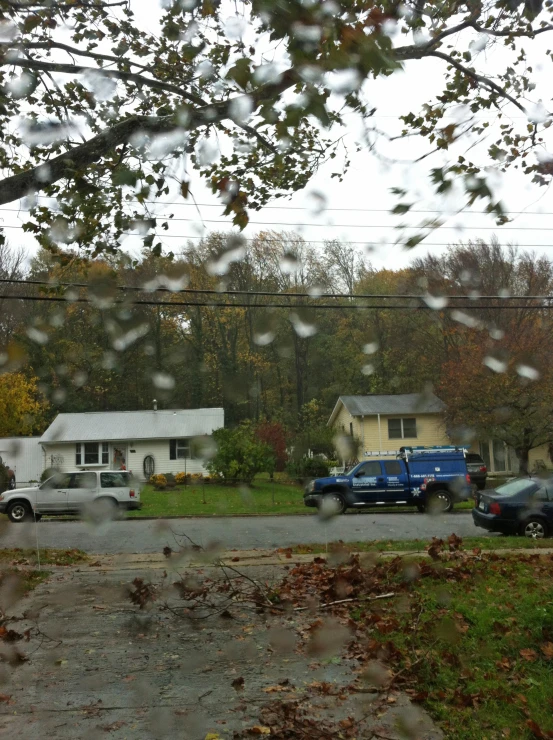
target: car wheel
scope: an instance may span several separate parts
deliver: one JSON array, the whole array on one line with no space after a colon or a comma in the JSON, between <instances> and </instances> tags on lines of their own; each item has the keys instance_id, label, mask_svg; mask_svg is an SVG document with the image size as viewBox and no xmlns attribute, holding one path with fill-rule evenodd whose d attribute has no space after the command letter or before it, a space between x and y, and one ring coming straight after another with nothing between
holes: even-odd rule
<instances>
[{"instance_id":1,"label":"car wheel","mask_svg":"<svg viewBox=\"0 0 553 740\"><path fill-rule=\"evenodd\" d=\"M446 490L437 490L432 493L429 498L425 510L432 514L447 513L453 509L453 503L450 493Z\"/></svg>"},{"instance_id":2,"label":"car wheel","mask_svg":"<svg viewBox=\"0 0 553 740\"><path fill-rule=\"evenodd\" d=\"M95 523L100 523L113 520L118 517L119 506L116 500L110 497L103 497L95 500L92 505L90 510L91 516L91 520Z\"/></svg>"},{"instance_id":3,"label":"car wheel","mask_svg":"<svg viewBox=\"0 0 553 740\"><path fill-rule=\"evenodd\" d=\"M522 528L523 534L527 537L535 539L541 539L548 536L548 528L546 523L541 519L537 517L533 517L528 519L523 523Z\"/></svg>"},{"instance_id":4,"label":"car wheel","mask_svg":"<svg viewBox=\"0 0 553 740\"><path fill-rule=\"evenodd\" d=\"M26 521L31 518L32 514L30 506L25 502L18 501L11 504L8 508L7 513L10 520L15 523L20 523Z\"/></svg>"},{"instance_id":5,"label":"car wheel","mask_svg":"<svg viewBox=\"0 0 553 740\"><path fill-rule=\"evenodd\" d=\"M325 495L319 500L318 507L320 512L329 516L344 514L347 508L345 501L342 495L338 493L330 493Z\"/></svg>"}]
</instances>

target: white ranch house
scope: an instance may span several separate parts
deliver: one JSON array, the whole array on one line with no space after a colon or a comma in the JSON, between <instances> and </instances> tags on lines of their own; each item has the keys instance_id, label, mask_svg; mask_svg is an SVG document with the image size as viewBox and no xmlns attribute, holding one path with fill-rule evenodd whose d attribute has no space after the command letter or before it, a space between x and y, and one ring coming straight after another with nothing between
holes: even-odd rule
<instances>
[{"instance_id":1,"label":"white ranch house","mask_svg":"<svg viewBox=\"0 0 553 740\"><path fill-rule=\"evenodd\" d=\"M211 435L215 430L224 426L224 408L68 413L60 413L40 438L44 468L55 467L64 472L80 469L125 469L130 471L144 481L153 473L206 473L202 460L193 457L194 449L193 440Z\"/></svg>"}]
</instances>

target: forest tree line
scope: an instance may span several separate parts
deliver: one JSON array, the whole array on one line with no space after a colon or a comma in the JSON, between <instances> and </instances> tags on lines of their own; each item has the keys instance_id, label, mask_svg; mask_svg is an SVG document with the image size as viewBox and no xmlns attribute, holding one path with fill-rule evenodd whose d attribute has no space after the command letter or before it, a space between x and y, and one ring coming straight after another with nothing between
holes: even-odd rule
<instances>
[{"instance_id":1,"label":"forest tree line","mask_svg":"<svg viewBox=\"0 0 553 740\"><path fill-rule=\"evenodd\" d=\"M119 254L90 260L71 253L55 254L42 250L28 264L21 250L5 245L0 251L0 277L43 282L47 285L2 283L0 290L0 345L3 349L3 370L35 379L38 391L47 403L32 430L37 433L57 412L151 409L154 397L160 408L224 407L227 426L244 421L276 420L293 432L325 423L339 395L418 392L432 389L448 404L448 426L465 438L486 428L519 450L522 444L530 448L553 438L550 366L553 325L545 296L552 294L553 266L547 258L481 240L453 246L441 255L415 258L403 269L373 269L366 255L347 244L332 240L317 249L294 233L264 231L248 241L216 232L168 258L145 252L138 260ZM51 302L5 298L9 295L63 299ZM284 301L292 306L273 308Z\"/></svg>"}]
</instances>

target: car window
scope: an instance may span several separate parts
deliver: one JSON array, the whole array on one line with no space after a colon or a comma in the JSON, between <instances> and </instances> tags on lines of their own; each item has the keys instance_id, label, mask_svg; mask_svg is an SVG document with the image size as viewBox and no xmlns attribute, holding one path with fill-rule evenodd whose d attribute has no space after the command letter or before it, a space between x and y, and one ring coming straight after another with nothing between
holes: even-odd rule
<instances>
[{"instance_id":1,"label":"car window","mask_svg":"<svg viewBox=\"0 0 553 740\"><path fill-rule=\"evenodd\" d=\"M70 478L70 474L56 473L55 475L48 479L41 485L40 489L53 489L66 488L69 486Z\"/></svg>"},{"instance_id":2,"label":"car window","mask_svg":"<svg viewBox=\"0 0 553 740\"><path fill-rule=\"evenodd\" d=\"M76 473L72 474L70 483L68 488L75 489L88 489L96 487L96 474L92 472L85 472L81 473Z\"/></svg>"},{"instance_id":3,"label":"car window","mask_svg":"<svg viewBox=\"0 0 553 740\"><path fill-rule=\"evenodd\" d=\"M537 490L538 486L534 481L527 479L515 479L495 489L497 494L504 496L510 496L522 493L526 493L531 494Z\"/></svg>"},{"instance_id":4,"label":"car window","mask_svg":"<svg viewBox=\"0 0 553 740\"><path fill-rule=\"evenodd\" d=\"M548 495L545 489L545 487L541 487L532 494L532 499L535 501L547 501L549 500Z\"/></svg>"},{"instance_id":5,"label":"car window","mask_svg":"<svg viewBox=\"0 0 553 740\"><path fill-rule=\"evenodd\" d=\"M384 463L385 471L387 475L400 475L402 472L401 462L393 460L391 461L385 461Z\"/></svg>"},{"instance_id":6,"label":"car window","mask_svg":"<svg viewBox=\"0 0 553 740\"><path fill-rule=\"evenodd\" d=\"M480 455L473 453L468 453L466 456L466 462L469 463L473 463L484 464L484 462Z\"/></svg>"},{"instance_id":7,"label":"car window","mask_svg":"<svg viewBox=\"0 0 553 740\"><path fill-rule=\"evenodd\" d=\"M107 473L100 473L100 482L102 488L125 487L129 486L129 474L121 472L111 472Z\"/></svg>"},{"instance_id":8,"label":"car window","mask_svg":"<svg viewBox=\"0 0 553 740\"><path fill-rule=\"evenodd\" d=\"M380 462L376 461L371 461L365 463L359 467L355 474L356 476L360 476L369 477L381 475L381 469Z\"/></svg>"}]
</instances>

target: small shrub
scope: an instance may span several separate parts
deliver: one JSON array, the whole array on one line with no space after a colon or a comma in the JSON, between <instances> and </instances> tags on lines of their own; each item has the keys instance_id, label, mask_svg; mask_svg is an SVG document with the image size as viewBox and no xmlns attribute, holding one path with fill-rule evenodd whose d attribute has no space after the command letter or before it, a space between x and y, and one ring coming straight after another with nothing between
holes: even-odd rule
<instances>
[{"instance_id":1,"label":"small shrub","mask_svg":"<svg viewBox=\"0 0 553 740\"><path fill-rule=\"evenodd\" d=\"M299 459L290 461L287 466L287 471L291 477L300 482L306 479L327 477L329 474L329 467L327 461L319 457L308 458L307 456Z\"/></svg>"},{"instance_id":2,"label":"small shrub","mask_svg":"<svg viewBox=\"0 0 553 740\"><path fill-rule=\"evenodd\" d=\"M187 482L188 474L187 474L183 472L178 472L175 476L175 483L178 485L182 485L186 483Z\"/></svg>"},{"instance_id":3,"label":"small shrub","mask_svg":"<svg viewBox=\"0 0 553 740\"><path fill-rule=\"evenodd\" d=\"M155 474L150 477L149 483L153 485L156 490L164 490L167 486L167 479L165 475L161 474Z\"/></svg>"},{"instance_id":4,"label":"small shrub","mask_svg":"<svg viewBox=\"0 0 553 740\"><path fill-rule=\"evenodd\" d=\"M57 473L60 472L58 468L54 467L48 467L43 471L41 475L40 480L41 483L48 479Z\"/></svg>"}]
</instances>

